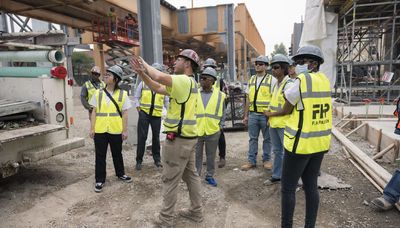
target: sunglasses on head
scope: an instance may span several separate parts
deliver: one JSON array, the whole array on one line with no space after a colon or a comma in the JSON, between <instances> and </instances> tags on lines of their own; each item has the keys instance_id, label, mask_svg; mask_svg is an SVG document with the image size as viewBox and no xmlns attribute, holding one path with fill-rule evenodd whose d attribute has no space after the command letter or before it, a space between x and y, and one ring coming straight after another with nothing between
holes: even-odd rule
<instances>
[{"instance_id":1,"label":"sunglasses on head","mask_svg":"<svg viewBox=\"0 0 400 228\"><path fill-rule=\"evenodd\" d=\"M255 65L258 66L256 65L262 66L266 64L261 62L256 62Z\"/></svg>"}]
</instances>

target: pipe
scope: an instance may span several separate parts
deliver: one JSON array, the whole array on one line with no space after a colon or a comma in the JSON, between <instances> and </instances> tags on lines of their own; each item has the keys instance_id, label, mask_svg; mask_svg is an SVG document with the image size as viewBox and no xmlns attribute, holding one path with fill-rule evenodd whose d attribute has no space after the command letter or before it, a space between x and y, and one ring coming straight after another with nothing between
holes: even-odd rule
<instances>
[{"instance_id":1,"label":"pipe","mask_svg":"<svg viewBox=\"0 0 400 228\"><path fill-rule=\"evenodd\" d=\"M61 66L57 66L59 67L0 67L0 77L21 77L34 78L39 77L44 75L49 77L58 75L59 68L65 68ZM66 76L66 71L65 74Z\"/></svg>"},{"instance_id":2,"label":"pipe","mask_svg":"<svg viewBox=\"0 0 400 228\"><path fill-rule=\"evenodd\" d=\"M65 55L62 51L58 50L42 51L44 50L40 51L6 51L0 52L0 62L3 61L10 61L31 62L44 62L60 63L64 62L65 58Z\"/></svg>"}]
</instances>

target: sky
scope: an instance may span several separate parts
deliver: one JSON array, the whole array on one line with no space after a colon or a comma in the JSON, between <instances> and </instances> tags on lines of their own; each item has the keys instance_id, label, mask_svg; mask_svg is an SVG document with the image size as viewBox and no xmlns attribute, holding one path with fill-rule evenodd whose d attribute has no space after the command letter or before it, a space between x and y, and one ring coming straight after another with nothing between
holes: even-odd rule
<instances>
[{"instance_id":1,"label":"sky","mask_svg":"<svg viewBox=\"0 0 400 228\"><path fill-rule=\"evenodd\" d=\"M291 39L291 35L293 31L293 25L295 22L300 23L304 17L306 0L217 0L193 0L193 5L195 7L212 6L218 4L227 4L232 3L236 5L239 3L245 3L246 6L263 40L266 48L266 55L269 55L274 50L273 45L283 43L287 49L290 45ZM184 6L190 9L192 2L192 0L166 0L177 8Z\"/></svg>"}]
</instances>

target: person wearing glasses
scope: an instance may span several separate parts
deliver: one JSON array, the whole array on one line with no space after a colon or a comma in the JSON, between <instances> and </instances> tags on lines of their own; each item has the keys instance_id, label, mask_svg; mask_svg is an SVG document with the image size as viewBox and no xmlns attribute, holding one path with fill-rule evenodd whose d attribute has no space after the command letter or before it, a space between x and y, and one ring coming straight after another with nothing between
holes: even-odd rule
<instances>
[{"instance_id":1,"label":"person wearing glasses","mask_svg":"<svg viewBox=\"0 0 400 228\"><path fill-rule=\"evenodd\" d=\"M296 62L296 71L297 77L289 88L284 91L285 102L281 111L278 111L276 115L284 115L291 114L286 123L284 134L284 146L285 150L283 164L281 182L281 222L282 227L293 227L293 216L296 203L296 190L299 178L302 179L305 196L305 227L315 227L319 204L319 195L317 181L321 165L324 155L330 148L332 123L332 111L331 90L330 81L323 73L319 71L320 66L324 61L324 57L320 48L312 45L307 45L299 48L299 49L292 59Z\"/></svg>"},{"instance_id":2,"label":"person wearing glasses","mask_svg":"<svg viewBox=\"0 0 400 228\"><path fill-rule=\"evenodd\" d=\"M221 125L221 131L218 146L219 154L219 158L218 167L221 168L225 167L226 163L226 142L224 133L223 129L224 125ZM224 80L220 72L220 76L219 77L217 72L217 78L213 86L213 88L215 88L228 95L228 89ZM217 71L217 64L215 60L213 58L209 58L204 61L203 68L211 67ZM225 109L227 105L227 104L224 100Z\"/></svg>"},{"instance_id":3,"label":"person wearing glasses","mask_svg":"<svg viewBox=\"0 0 400 228\"><path fill-rule=\"evenodd\" d=\"M256 75L251 76L248 84L246 90L247 95L245 107L243 123L248 126L248 131L250 139L249 142L248 161L241 167L241 170L246 171L256 168L256 164L258 151L258 141L260 130L263 135L263 144L262 148L263 152L262 158L264 170L272 170L271 153L271 144L268 123L267 125L268 119L262 112L268 108L271 98L272 90L277 80L271 75L267 73L267 68L269 64L269 59L265 56L258 56L255 61L255 67Z\"/></svg>"},{"instance_id":4,"label":"person wearing glasses","mask_svg":"<svg viewBox=\"0 0 400 228\"><path fill-rule=\"evenodd\" d=\"M170 75L157 70L149 65L141 58L137 56L133 56L130 62L132 69L134 69L145 84L153 91L170 97L170 102L166 118L164 121L164 127L166 135L166 139L163 145L162 161L163 169L161 178L162 180L162 194L163 200L160 213L153 221L156 227L174 227L175 213L175 208L180 180L183 180L187 185L191 204L189 209L179 210L178 215L185 218L199 223L203 221L201 190L201 182L195 166L195 154L198 134L196 112L198 97L198 88L194 76L199 66L199 57L195 51L191 49L184 49L178 55L174 63L174 71L175 75Z\"/></svg>"},{"instance_id":5,"label":"person wearing glasses","mask_svg":"<svg viewBox=\"0 0 400 228\"><path fill-rule=\"evenodd\" d=\"M202 72L200 78L200 94L198 98L196 117L197 116L198 139L196 151L196 168L199 175L201 175L203 159L203 150L205 145L206 157L206 162L207 170L205 176L205 180L210 186L216 187L217 183L213 176L215 172L215 160L216 152L221 132L221 129L224 123L224 106L225 94L217 88L213 87L214 84L217 79L217 71L211 67L207 67Z\"/></svg>"},{"instance_id":6,"label":"person wearing glasses","mask_svg":"<svg viewBox=\"0 0 400 228\"><path fill-rule=\"evenodd\" d=\"M89 116L89 121L91 118L91 114L93 110L93 105L92 107L89 103L92 98L93 95L96 91L97 90L105 88L105 83L100 79L101 73L101 69L97 66L93 66L90 72L90 76L89 80L84 83L81 89L81 93L80 98L81 96L81 102L85 109L88 110Z\"/></svg>"},{"instance_id":7,"label":"person wearing glasses","mask_svg":"<svg viewBox=\"0 0 400 228\"><path fill-rule=\"evenodd\" d=\"M127 127L128 121L128 111L132 106L126 91L120 89L118 84L122 79L123 71L121 67L115 65L108 68L104 79L106 86L104 89L98 90L96 91L90 101L90 103L94 108L92 113L91 122L90 137L94 139L95 151L95 182L96 180L94 191L98 193L102 191L105 184L106 176L106 159L108 146L110 148L112 155L115 173L118 179L129 184L133 179L125 174L122 150L122 142L127 139L128 135Z\"/></svg>"},{"instance_id":8,"label":"person wearing glasses","mask_svg":"<svg viewBox=\"0 0 400 228\"><path fill-rule=\"evenodd\" d=\"M272 72L273 76L277 79L277 82L273 88L272 98L268 110L263 111L265 116L269 117L269 129L271 140L272 147L272 151L274 154L274 161L273 166L272 175L269 179L264 182L264 184L269 185L279 183L281 179L283 157L284 153L283 141L284 137L284 131L289 115L280 115L276 113L282 110L285 100L283 94L286 88L288 88L293 81L288 75L288 70L290 62L287 56L281 54L277 54L272 57L271 64Z\"/></svg>"}]
</instances>

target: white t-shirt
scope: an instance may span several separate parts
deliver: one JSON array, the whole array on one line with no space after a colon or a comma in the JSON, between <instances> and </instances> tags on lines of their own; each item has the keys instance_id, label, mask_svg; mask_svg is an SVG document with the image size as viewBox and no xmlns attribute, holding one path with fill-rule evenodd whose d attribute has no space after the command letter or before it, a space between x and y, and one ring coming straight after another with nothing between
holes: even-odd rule
<instances>
[{"instance_id":1,"label":"white t-shirt","mask_svg":"<svg viewBox=\"0 0 400 228\"><path fill-rule=\"evenodd\" d=\"M259 76L258 74L256 77L256 85L258 89L260 85L260 83L261 83L264 76L264 75ZM272 90L272 89L275 85L277 82L276 78L271 75L270 77L272 77L271 82L271 92ZM246 87L245 92L247 95L249 92L249 88L250 84L249 86L250 83L248 83Z\"/></svg>"},{"instance_id":2,"label":"white t-shirt","mask_svg":"<svg viewBox=\"0 0 400 228\"><path fill-rule=\"evenodd\" d=\"M123 103L122 111L125 111L131 108L132 106L131 101L128 96ZM96 92L92 97L91 102L90 100L90 105L94 107L97 107L96 96ZM114 105L111 101L109 97L108 97L104 92L103 97L105 99L107 106L109 106L111 102L111 105ZM114 95L115 91L114 91L112 95Z\"/></svg>"},{"instance_id":3,"label":"white t-shirt","mask_svg":"<svg viewBox=\"0 0 400 228\"><path fill-rule=\"evenodd\" d=\"M297 103L297 109L299 110L303 110L304 108L302 102L299 102L300 98L301 98L300 91L300 79L296 78L293 83L291 83L285 88L284 95L287 101L294 106L296 106Z\"/></svg>"}]
</instances>

